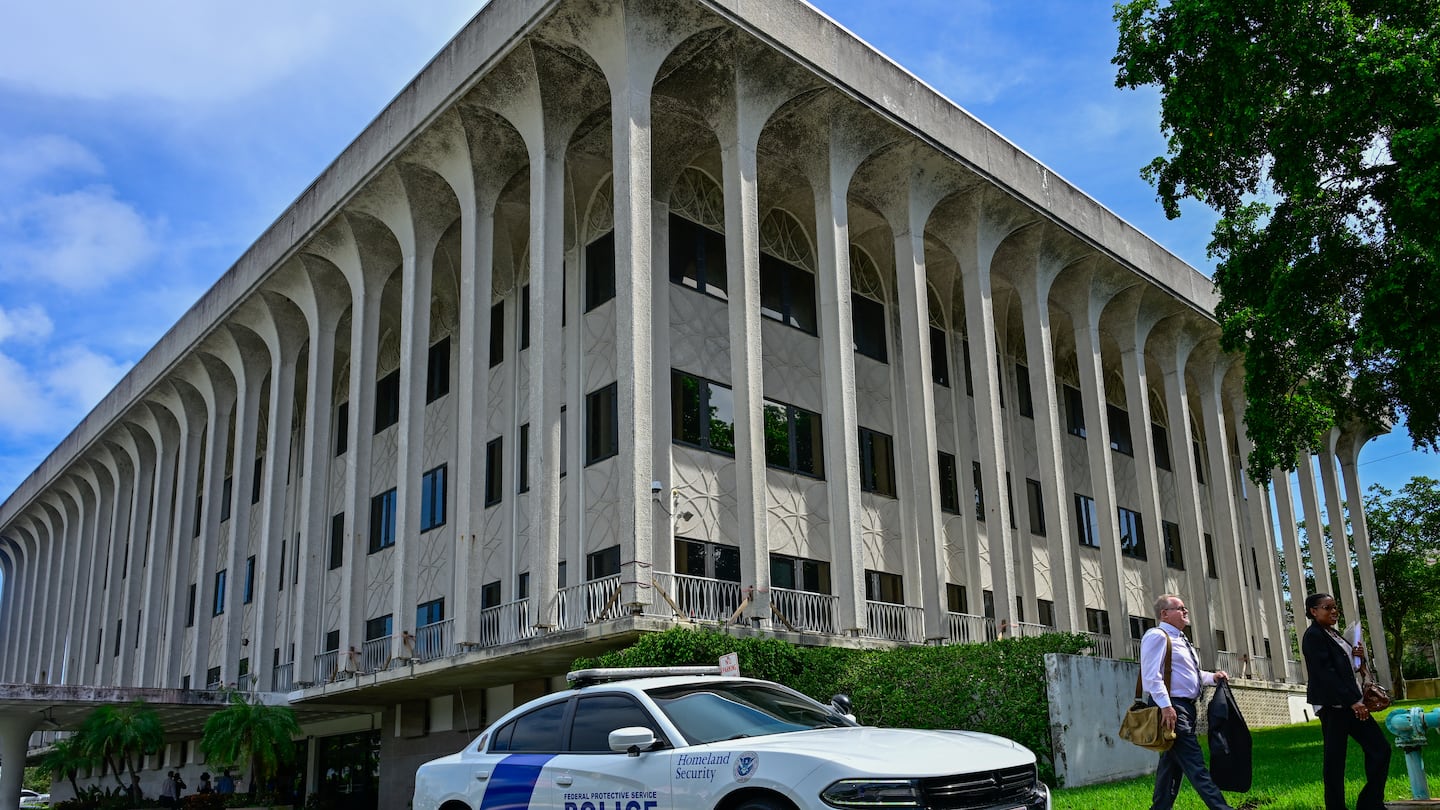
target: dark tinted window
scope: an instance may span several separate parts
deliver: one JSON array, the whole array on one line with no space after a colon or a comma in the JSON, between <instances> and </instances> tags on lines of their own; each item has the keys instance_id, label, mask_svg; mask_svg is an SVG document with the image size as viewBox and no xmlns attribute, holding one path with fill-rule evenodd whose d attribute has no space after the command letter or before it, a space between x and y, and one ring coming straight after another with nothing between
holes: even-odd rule
<instances>
[{"instance_id":1,"label":"dark tinted window","mask_svg":"<svg viewBox=\"0 0 1440 810\"><path fill-rule=\"evenodd\" d=\"M491 751L538 752L555 752L559 750L561 728L568 701L560 700L530 712L515 719L497 731L491 745Z\"/></svg>"},{"instance_id":2,"label":"dark tinted window","mask_svg":"<svg viewBox=\"0 0 1440 810\"><path fill-rule=\"evenodd\" d=\"M578 701L571 729L568 751L576 753L611 753L608 740L612 731L627 727L648 727L659 736L658 728L651 716L631 698L623 695L602 695L583 698Z\"/></svg>"}]
</instances>

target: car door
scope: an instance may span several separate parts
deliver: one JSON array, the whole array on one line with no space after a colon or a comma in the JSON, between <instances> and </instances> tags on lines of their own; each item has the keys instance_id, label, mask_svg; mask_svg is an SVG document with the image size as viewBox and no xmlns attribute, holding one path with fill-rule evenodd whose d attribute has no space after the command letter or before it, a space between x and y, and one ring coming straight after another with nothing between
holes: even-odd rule
<instances>
[{"instance_id":1,"label":"car door","mask_svg":"<svg viewBox=\"0 0 1440 810\"><path fill-rule=\"evenodd\" d=\"M486 755L475 760L473 778L483 785L481 807L508 810L558 810L552 763L562 746L562 731L570 700L560 699L537 708L510 721L496 730L488 744Z\"/></svg>"},{"instance_id":2,"label":"car door","mask_svg":"<svg viewBox=\"0 0 1440 810\"><path fill-rule=\"evenodd\" d=\"M585 694L577 699L563 752L551 762L559 810L673 810L670 786L670 768L672 750L667 744L658 750L641 752L636 756L611 751L608 742L610 732L620 728L643 726L649 728L662 740L660 727L648 711L633 697L624 693Z\"/></svg>"}]
</instances>

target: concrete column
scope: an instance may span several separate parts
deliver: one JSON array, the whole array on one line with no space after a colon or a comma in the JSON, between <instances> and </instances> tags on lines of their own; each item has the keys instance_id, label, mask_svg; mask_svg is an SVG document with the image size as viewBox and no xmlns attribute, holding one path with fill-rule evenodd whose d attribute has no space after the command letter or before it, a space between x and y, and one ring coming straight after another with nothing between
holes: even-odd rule
<instances>
[{"instance_id":1,"label":"concrete column","mask_svg":"<svg viewBox=\"0 0 1440 810\"><path fill-rule=\"evenodd\" d=\"M17 557L15 583L6 582L7 590L13 587L15 594L13 605L16 622L13 643L7 656L6 681L12 683L26 683L25 673L28 660L29 617L32 613L33 583L35 575L35 537L33 523L27 516L18 516L11 524L12 541Z\"/></svg>"},{"instance_id":2,"label":"concrete column","mask_svg":"<svg viewBox=\"0 0 1440 810\"><path fill-rule=\"evenodd\" d=\"M168 648L162 655L161 682L177 688L186 676L193 674L184 670L184 641L197 638L195 629L188 626L188 591L191 584L197 584L195 624L208 623L209 617L204 613L208 606L198 595L201 575L192 561L195 544L192 538L195 515L195 494L200 475L202 443L206 426L204 405L195 389L185 382L172 382L172 392L167 392L166 404L178 419L180 442L176 452L179 466L172 513L165 539L174 551L171 558L169 576L171 593L176 594L171 611L171 628L187 628L170 636ZM196 682L192 675L190 683L191 688L203 688L205 684ZM199 656L200 649L197 643L194 655Z\"/></svg>"},{"instance_id":3,"label":"concrete column","mask_svg":"<svg viewBox=\"0 0 1440 810\"><path fill-rule=\"evenodd\" d=\"M48 682L48 654L54 642L53 613L52 603L59 583L57 576L61 552L67 527L67 510L56 490L51 489L41 496L40 520L43 524L42 542L37 557L41 567L31 618L30 664L27 669L27 681L35 683Z\"/></svg>"},{"instance_id":4,"label":"concrete column","mask_svg":"<svg viewBox=\"0 0 1440 810\"><path fill-rule=\"evenodd\" d=\"M5 537L0 539L0 682L10 682L9 673L10 667L16 655L15 635L19 619L16 604L16 582L19 571L19 553L13 541Z\"/></svg>"},{"instance_id":5,"label":"concrete column","mask_svg":"<svg viewBox=\"0 0 1440 810\"><path fill-rule=\"evenodd\" d=\"M58 563L57 574L65 579L66 585L58 595L58 608L50 661L48 683L63 684L69 669L77 603L83 603L83 590L82 547L88 550L96 519L96 491L93 475L84 461L75 465L75 473L60 486L69 490L75 509L71 529L67 536L64 559Z\"/></svg>"},{"instance_id":6,"label":"concrete column","mask_svg":"<svg viewBox=\"0 0 1440 810\"><path fill-rule=\"evenodd\" d=\"M173 602L185 600L187 594L167 587L173 549L168 541L168 508L175 494L175 480L179 435L172 417L162 408L147 404L141 406L142 415L141 426L148 434L154 449L155 471L150 499L153 515L145 541L149 552L144 574L143 597L146 613L136 657L137 683L146 686L171 686L160 680L159 650L164 649L167 636L182 633L184 628L171 624Z\"/></svg>"},{"instance_id":7,"label":"concrete column","mask_svg":"<svg viewBox=\"0 0 1440 810\"><path fill-rule=\"evenodd\" d=\"M96 521L77 583L80 590L79 615L75 623L75 636L72 654L73 663L67 676L67 684L97 685L95 664L97 639L96 631L101 625L104 602L104 579L116 512L122 508L120 500L124 486L121 477L121 469L109 443L100 445L90 462L100 484L99 508Z\"/></svg>"},{"instance_id":8,"label":"concrete column","mask_svg":"<svg viewBox=\"0 0 1440 810\"><path fill-rule=\"evenodd\" d=\"M1172 464L1175 473L1176 499L1180 514L1181 539L1186 568L1185 580L1187 593L1181 595L1197 608L1191 612L1192 634L1198 643L1202 667L1210 668L1214 666L1213 622L1208 607L1196 604L1204 600L1208 590L1203 538L1205 528L1200 509L1200 494L1196 466L1199 462L1192 453L1189 394L1184 368L1194 343L1184 326L1179 326L1173 338L1172 352L1161 358L1165 378L1165 396L1169 420L1168 431L1172 447Z\"/></svg>"},{"instance_id":9,"label":"concrete column","mask_svg":"<svg viewBox=\"0 0 1440 810\"><path fill-rule=\"evenodd\" d=\"M1264 622L1259 624L1262 637L1257 646L1257 653L1266 654L1263 638L1270 641L1268 656L1270 660L1271 678L1294 682L1297 676L1289 670L1289 660L1284 599L1277 562L1277 545L1269 502L1269 487L1262 487L1251 481L1247 483L1246 507L1248 511L1252 546L1259 568L1258 574L1261 593L1259 601L1263 608ZM1248 466L1246 461L1254 450L1243 419L1245 404L1243 399L1232 398L1228 400L1230 416L1236 427L1242 471Z\"/></svg>"},{"instance_id":10,"label":"concrete column","mask_svg":"<svg viewBox=\"0 0 1440 810\"><path fill-rule=\"evenodd\" d=\"M226 669L226 625L233 611L242 611L236 585L244 574L234 565L244 537L238 535L231 538L228 557L223 554L219 537L219 509L227 467L228 439L235 404L233 383L226 371L208 366L194 369L188 378L205 402L203 478L197 487L179 491L179 498L194 501L194 492L199 491L200 531L196 537L193 523L179 526L182 543L194 546L197 589L194 657L190 666L192 688L205 688L208 668L221 665L221 683L234 680L234 668ZM221 569L226 571L224 617L214 616L216 576ZM249 508L247 499L248 479L232 481L232 501L240 502L231 515ZM237 433L235 454L243 458L250 449L241 444Z\"/></svg>"},{"instance_id":11,"label":"concrete column","mask_svg":"<svg viewBox=\"0 0 1440 810\"><path fill-rule=\"evenodd\" d=\"M1303 555L1299 543L1291 487L1290 472L1277 467L1272 472L1272 489L1276 504L1276 522L1279 526L1285 558L1285 567L1288 580L1291 611L1289 630L1285 635L1282 647L1289 669L1289 661L1296 661L1297 681L1304 681L1304 673L1299 661L1298 645L1309 622L1303 605L1307 596L1306 573ZM1295 648L1291 649L1290 636L1293 632Z\"/></svg>"},{"instance_id":12,"label":"concrete column","mask_svg":"<svg viewBox=\"0 0 1440 810\"><path fill-rule=\"evenodd\" d=\"M39 651L37 682L47 684L59 682L63 658L66 626L63 610L67 595L74 588L70 579L75 568L67 564L78 538L81 528L80 496L72 477L66 476L57 481L50 491L57 496L54 502L58 515L57 535L52 548L47 577L52 584L42 609L44 617L43 634L44 642Z\"/></svg>"},{"instance_id":13,"label":"concrete column","mask_svg":"<svg viewBox=\"0 0 1440 810\"><path fill-rule=\"evenodd\" d=\"M1354 537L1356 558L1361 580L1361 592L1370 597L1365 600L1365 617L1371 630L1370 636L1366 643L1372 658L1377 679L1382 683L1393 683L1387 640L1385 633L1366 519L1364 497L1358 475L1358 457L1364 445L1371 437L1371 431L1359 426L1351 426L1341 435L1337 448L1348 499L1351 528Z\"/></svg>"},{"instance_id":14,"label":"concrete column","mask_svg":"<svg viewBox=\"0 0 1440 810\"><path fill-rule=\"evenodd\" d=\"M1307 546L1311 556L1311 567L1316 585L1316 592L1335 594L1330 573L1330 557L1323 541L1327 530L1325 519L1320 510L1314 472L1315 459L1307 454L1301 457L1297 469L1306 528ZM1352 606L1342 605L1342 609L1351 609Z\"/></svg>"},{"instance_id":15,"label":"concrete column","mask_svg":"<svg viewBox=\"0 0 1440 810\"><path fill-rule=\"evenodd\" d=\"M1339 428L1332 428L1326 437L1320 453L1316 455L1319 465L1332 543L1333 557L1335 561L1338 596L1342 598L1343 609L1351 612L1346 618L1346 624L1359 621L1361 608L1355 581L1350 540L1351 528L1348 524L1346 511L1358 509L1356 503L1347 503L1341 493L1335 467L1337 460L1337 445L1341 435Z\"/></svg>"},{"instance_id":16,"label":"concrete column","mask_svg":"<svg viewBox=\"0 0 1440 810\"><path fill-rule=\"evenodd\" d=\"M1200 395L1202 420L1206 437L1211 473L1208 483L1214 532L1214 548L1220 562L1220 583L1224 597L1218 600L1222 615L1226 617L1227 645L1231 651L1254 655L1252 639L1254 625L1251 619L1251 595L1245 592L1245 583L1249 578L1241 570L1248 562L1244 557L1244 545L1237 514L1234 482L1237 466L1231 454L1228 430L1224 422L1225 404L1223 390L1224 378L1235 358L1216 356L1213 360L1201 364L1209 374L1202 376Z\"/></svg>"},{"instance_id":17,"label":"concrete column","mask_svg":"<svg viewBox=\"0 0 1440 810\"><path fill-rule=\"evenodd\" d=\"M127 429L124 434L127 447L133 455L135 472L128 534L124 539L120 557L121 591L117 618L123 618L126 638L121 640L115 683L119 685L138 686L145 685L140 679L141 668L136 658L138 651L136 641L145 612L152 608L144 601L144 583L143 562L152 514L152 499L155 485L154 478L157 467L152 448L142 433L137 434Z\"/></svg>"},{"instance_id":18,"label":"concrete column","mask_svg":"<svg viewBox=\"0 0 1440 810\"><path fill-rule=\"evenodd\" d=\"M19 807L20 791L23 786L24 768L20 764L24 762L29 738L38 726L39 714L30 711L0 713L0 760L13 765L0 770L0 810L14 810Z\"/></svg>"}]
</instances>

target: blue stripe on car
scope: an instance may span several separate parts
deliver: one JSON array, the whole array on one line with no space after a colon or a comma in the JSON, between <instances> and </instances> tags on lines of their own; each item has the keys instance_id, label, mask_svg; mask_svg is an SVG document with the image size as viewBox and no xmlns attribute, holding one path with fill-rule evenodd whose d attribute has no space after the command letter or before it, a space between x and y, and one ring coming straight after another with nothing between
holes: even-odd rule
<instances>
[{"instance_id":1,"label":"blue stripe on car","mask_svg":"<svg viewBox=\"0 0 1440 810\"><path fill-rule=\"evenodd\" d=\"M479 810L527 810L537 782L544 765L553 758L554 754L512 754L496 765L488 780L486 790Z\"/></svg>"}]
</instances>

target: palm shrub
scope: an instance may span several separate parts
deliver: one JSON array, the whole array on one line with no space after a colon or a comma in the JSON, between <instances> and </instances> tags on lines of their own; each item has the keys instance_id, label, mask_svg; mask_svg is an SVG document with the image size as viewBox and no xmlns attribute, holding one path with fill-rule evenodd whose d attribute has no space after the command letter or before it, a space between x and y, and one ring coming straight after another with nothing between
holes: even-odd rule
<instances>
[{"instance_id":1,"label":"palm shrub","mask_svg":"<svg viewBox=\"0 0 1440 810\"><path fill-rule=\"evenodd\" d=\"M158 715L141 700L125 706L106 705L98 707L83 722L76 736L79 740L76 744L84 755L108 768L121 788L128 786L122 777L126 774L137 774L143 766L143 759L145 755L159 752L164 744L164 731Z\"/></svg>"},{"instance_id":2,"label":"palm shrub","mask_svg":"<svg viewBox=\"0 0 1440 810\"><path fill-rule=\"evenodd\" d=\"M85 749L83 737L73 735L55 740L49 752L41 759L40 769L56 778L64 778L68 780L76 796L81 792L76 779L79 770L93 766L97 762Z\"/></svg>"},{"instance_id":3,"label":"palm shrub","mask_svg":"<svg viewBox=\"0 0 1440 810\"><path fill-rule=\"evenodd\" d=\"M250 792L255 793L283 765L292 762L295 756L293 739L302 733L293 711L288 706L276 706L249 699L244 692L232 691L228 706L207 718L199 745L208 762L225 765L249 764Z\"/></svg>"}]
</instances>

